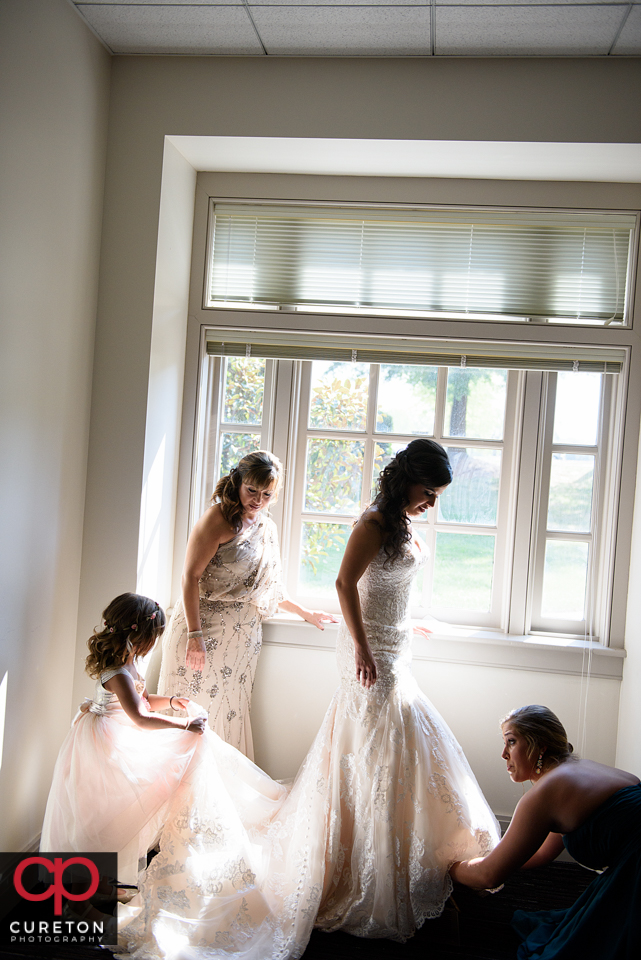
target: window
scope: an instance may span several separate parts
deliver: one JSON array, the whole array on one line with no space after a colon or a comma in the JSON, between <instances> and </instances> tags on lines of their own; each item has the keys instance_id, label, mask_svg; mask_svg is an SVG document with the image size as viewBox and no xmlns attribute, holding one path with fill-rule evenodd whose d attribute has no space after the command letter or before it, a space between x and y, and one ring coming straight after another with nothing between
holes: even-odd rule
<instances>
[{"instance_id":1,"label":"window","mask_svg":"<svg viewBox=\"0 0 641 960\"><path fill-rule=\"evenodd\" d=\"M374 478L390 457L416 435L432 437L447 447L456 481L417 527L429 545L431 560L414 588L415 614L430 611L440 620L516 637L535 635L622 645L629 558L628 539L639 410L635 394L628 394L630 353L637 336L631 328L632 280L637 253L638 214L629 211L422 207L282 201L220 201L210 198L207 237L195 251L191 311L200 330L200 370L190 522L203 511L218 476L249 449L271 448L285 464L284 492L272 513L278 525L288 591L303 603L338 610L333 583L353 521L371 498Z\"/></svg>"},{"instance_id":2,"label":"window","mask_svg":"<svg viewBox=\"0 0 641 960\"><path fill-rule=\"evenodd\" d=\"M607 639L612 576L611 547L613 535L605 495L617 483L616 422L622 352L601 349L600 359L563 360L551 345L542 359L516 355L523 346L481 358L482 366L472 366L474 343L453 363L450 344L422 342L426 357L441 361L424 363L415 351L395 354L380 344L378 360L369 340L356 350L337 346L335 338L278 337L255 333L242 344L238 333L226 343L210 330L203 364L196 516L203 510L217 478L250 449L271 448L286 465L285 488L277 509L288 592L305 604L338 610L334 582L352 523L370 501L376 476L396 452L416 436L431 436L447 448L455 478L436 508L415 523L429 547L430 559L413 589L416 616L429 610L437 619L522 635L533 632L583 638Z\"/></svg>"},{"instance_id":3,"label":"window","mask_svg":"<svg viewBox=\"0 0 641 960\"><path fill-rule=\"evenodd\" d=\"M626 323L628 316L630 266L637 218L632 214L482 209L324 207L320 205L211 203L210 236L204 307L249 305L275 310L283 305L296 310L336 309L372 313L460 317L493 317L508 320L560 321L587 324Z\"/></svg>"}]
</instances>

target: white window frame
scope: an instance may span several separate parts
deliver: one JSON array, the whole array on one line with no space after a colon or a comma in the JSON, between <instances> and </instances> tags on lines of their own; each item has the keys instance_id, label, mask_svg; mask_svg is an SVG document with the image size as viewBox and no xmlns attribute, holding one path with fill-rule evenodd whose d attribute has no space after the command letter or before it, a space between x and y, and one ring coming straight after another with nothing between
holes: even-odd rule
<instances>
[{"instance_id":1,"label":"white window frame","mask_svg":"<svg viewBox=\"0 0 641 960\"><path fill-rule=\"evenodd\" d=\"M629 280L629 326L623 328L561 323L529 322L513 325L509 333L501 319L413 318L403 311L384 316L374 309L355 316L352 310L309 309L295 313L287 304L275 309L259 305L204 307L204 283L209 205L218 200L218 174L199 174L192 257L184 412L174 553L173 591L176 595L188 532L208 502L204 468L208 457L202 432L215 396L205 348L208 328L236 336L258 330L285 341L304 333L336 342L350 330L374 340L395 337L448 340L456 351L459 341L501 345L502 350L530 341L544 352L564 343L585 359L599 345L617 346L626 356L609 409L610 428L607 469L601 473L602 528L608 535L599 538L598 556L604 572L594 600L590 635L600 640L594 645L566 637L529 636L528 628L532 607L529 568L535 561L530 547L524 567L510 557L523 555L526 512L522 510L506 553L505 576L508 600L504 632L460 628L456 645L436 634L430 642L431 657L474 663L486 663L556 672L583 673L587 646L600 653L593 675L620 679L623 656L639 428L641 417L641 394L631 386L631 377L639 368L634 294L638 271L639 215L622 193L617 209L637 214ZM532 398L540 393L545 374L520 374L518 406L524 405L524 417L512 467L516 478L512 510L524 499L534 509L539 491L535 484L538 449L526 440L538 426L531 421ZM292 463L299 420L297 363L281 359L272 417L263 422L267 447L286 452L284 463ZM581 189L579 205L565 209L616 211L607 190L593 184ZM284 544L290 540L294 496L289 483L272 512ZM275 202L295 203L304 178L297 177L284 186L293 192L283 201L280 187L266 180L260 189ZM322 646L333 631L322 634L298 629L296 642ZM499 183L491 195L502 210L513 210L511 194ZM234 180L234 198L246 203L254 202ZM541 201L555 204L556 194L543 191ZM419 203L413 207L445 209L437 204ZM329 195L317 201L326 205L333 194ZM421 193L429 200L430 190Z\"/></svg>"},{"instance_id":2,"label":"white window frame","mask_svg":"<svg viewBox=\"0 0 641 960\"><path fill-rule=\"evenodd\" d=\"M440 430L445 402L446 379L444 367L439 369L434 439L448 446L499 448L503 451L496 527L445 522L432 510L427 521L417 525L433 554L436 531L495 535L492 605L488 613L435 608L431 611L440 621L490 630L509 636L555 636L569 643L579 639L593 639L605 645L609 637L609 615L611 607L616 518L608 493L616 489L620 475L622 419L620 411L618 429L616 411L623 395L623 375L605 375L599 422L599 454L595 467L593 514L601 513L593 535L577 535L577 539L590 542L590 567L601 571L596 578L591 572L588 582L598 586L592 592L585 623L542 620L539 612L545 539L545 524L552 444L555 373L509 370L503 442L446 437ZM371 469L374 442L410 441L409 435L374 433L376 365L370 367L368 432L308 428L311 361L267 360L260 445L273 451L284 463L285 481L281 499L272 512L279 528L285 581L289 594L303 605L339 611L337 598L324 599L298 592L302 526L305 519L350 524L355 517L304 511L303 507L307 438L315 436L366 440L365 474ZM207 505L216 478L220 434L230 430L259 433L257 428L230 425L221 420L223 359L206 356L206 333L203 338L196 470L191 520L192 525ZM364 481L361 509L368 500L368 490ZM422 616L426 608L416 605L413 615ZM583 447L567 446L569 452L583 452Z\"/></svg>"}]
</instances>

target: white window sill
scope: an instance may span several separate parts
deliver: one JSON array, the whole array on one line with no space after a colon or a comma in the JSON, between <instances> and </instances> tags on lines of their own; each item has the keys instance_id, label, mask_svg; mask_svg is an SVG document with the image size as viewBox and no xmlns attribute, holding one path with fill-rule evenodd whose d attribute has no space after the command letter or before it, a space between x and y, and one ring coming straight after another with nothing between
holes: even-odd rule
<instances>
[{"instance_id":1,"label":"white window sill","mask_svg":"<svg viewBox=\"0 0 641 960\"><path fill-rule=\"evenodd\" d=\"M413 641L413 655L416 660L453 662L500 668L580 676L589 673L591 677L621 680L625 650L604 647L596 643L559 637L509 636L490 630L441 624L442 630L426 637L415 633ZM322 632L291 614L283 613L264 622L264 642L268 644L310 648L334 651L338 625L329 623Z\"/></svg>"}]
</instances>

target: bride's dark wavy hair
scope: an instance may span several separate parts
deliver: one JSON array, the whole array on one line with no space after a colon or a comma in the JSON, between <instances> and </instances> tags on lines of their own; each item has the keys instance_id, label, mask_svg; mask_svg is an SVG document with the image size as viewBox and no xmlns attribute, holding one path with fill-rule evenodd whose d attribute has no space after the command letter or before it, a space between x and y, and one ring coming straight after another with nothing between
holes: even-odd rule
<instances>
[{"instance_id":1,"label":"bride's dark wavy hair","mask_svg":"<svg viewBox=\"0 0 641 960\"><path fill-rule=\"evenodd\" d=\"M232 468L229 474L221 477L216 485L211 501L220 503L221 511L225 520L230 524L237 534L241 529L243 508L240 498L240 485L244 482L262 491L274 485L272 503L275 503L282 484L282 463L272 452L260 450L249 453L241 459L236 467Z\"/></svg>"},{"instance_id":2,"label":"bride's dark wavy hair","mask_svg":"<svg viewBox=\"0 0 641 960\"><path fill-rule=\"evenodd\" d=\"M408 446L399 452L380 474L377 483L378 490L372 504L377 507L383 523L383 547L387 555L386 563L395 560L403 554L405 545L411 541L410 524L405 512L409 502L408 487L417 483L424 484L428 487L439 487L451 483L453 475L452 468L445 449L434 440L419 438L410 442Z\"/></svg>"},{"instance_id":3,"label":"bride's dark wavy hair","mask_svg":"<svg viewBox=\"0 0 641 960\"><path fill-rule=\"evenodd\" d=\"M104 627L95 629L87 644L90 652L85 661L86 672L92 677L97 678L105 671L123 665L133 650L138 657L146 655L153 647L159 635L163 632L165 625L165 612L155 601L144 596L131 593L125 593L115 598L103 612Z\"/></svg>"}]
</instances>

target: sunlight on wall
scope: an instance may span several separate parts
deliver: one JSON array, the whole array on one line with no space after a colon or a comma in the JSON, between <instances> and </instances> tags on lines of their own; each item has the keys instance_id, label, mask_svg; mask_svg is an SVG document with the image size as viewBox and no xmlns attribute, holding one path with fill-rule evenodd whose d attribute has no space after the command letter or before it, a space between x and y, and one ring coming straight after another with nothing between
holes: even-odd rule
<instances>
[{"instance_id":1,"label":"sunlight on wall","mask_svg":"<svg viewBox=\"0 0 641 960\"><path fill-rule=\"evenodd\" d=\"M141 500L141 512L137 580L137 592L152 597L157 594L159 581L161 576L160 560L160 533L165 454L165 437L163 437L144 485Z\"/></svg>"},{"instance_id":2,"label":"sunlight on wall","mask_svg":"<svg viewBox=\"0 0 641 960\"><path fill-rule=\"evenodd\" d=\"M2 766L4 734L6 711L6 704L8 681L8 672L6 672L0 686L0 770Z\"/></svg>"}]
</instances>

